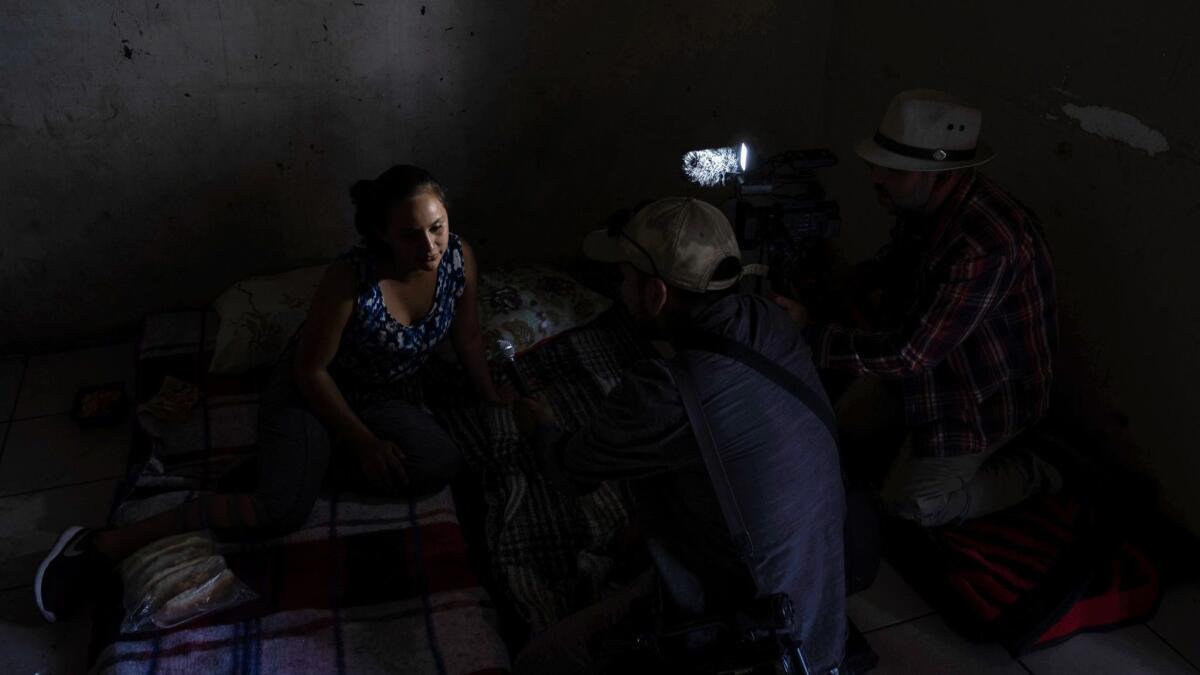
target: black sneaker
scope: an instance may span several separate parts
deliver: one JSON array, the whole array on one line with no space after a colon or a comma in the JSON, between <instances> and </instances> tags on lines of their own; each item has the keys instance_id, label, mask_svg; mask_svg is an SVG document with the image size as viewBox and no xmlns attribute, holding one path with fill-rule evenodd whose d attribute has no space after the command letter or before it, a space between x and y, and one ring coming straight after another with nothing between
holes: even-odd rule
<instances>
[{"instance_id":1,"label":"black sneaker","mask_svg":"<svg viewBox=\"0 0 1200 675\"><path fill-rule=\"evenodd\" d=\"M111 566L107 559L92 547L91 536L96 529L73 526L64 531L37 570L34 587L37 604L42 615L49 622L67 619L93 596L105 574Z\"/></svg>"}]
</instances>

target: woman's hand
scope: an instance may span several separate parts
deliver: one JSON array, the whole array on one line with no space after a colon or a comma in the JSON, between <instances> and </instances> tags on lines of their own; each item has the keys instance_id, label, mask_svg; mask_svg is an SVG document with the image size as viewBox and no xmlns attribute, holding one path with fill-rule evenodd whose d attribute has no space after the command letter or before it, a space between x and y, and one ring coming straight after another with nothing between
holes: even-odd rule
<instances>
[{"instance_id":1,"label":"woman's hand","mask_svg":"<svg viewBox=\"0 0 1200 675\"><path fill-rule=\"evenodd\" d=\"M484 399L487 404L496 407L506 407L511 404L520 399L520 395L511 383L505 383L504 385L494 388Z\"/></svg>"},{"instance_id":2,"label":"woman's hand","mask_svg":"<svg viewBox=\"0 0 1200 675\"><path fill-rule=\"evenodd\" d=\"M537 401L527 398L522 398L517 400L512 404L513 416L519 431L524 436L531 436L540 426L552 426L555 421L553 416L549 410Z\"/></svg>"},{"instance_id":3,"label":"woman's hand","mask_svg":"<svg viewBox=\"0 0 1200 675\"><path fill-rule=\"evenodd\" d=\"M366 481L373 486L382 490L398 492L407 487L408 479L403 463L405 456L402 450L393 442L375 438L354 448L360 469Z\"/></svg>"},{"instance_id":4,"label":"woman's hand","mask_svg":"<svg viewBox=\"0 0 1200 675\"><path fill-rule=\"evenodd\" d=\"M462 294L456 302L454 318L450 330L450 339L460 363L468 375L479 398L494 405L504 405L504 399L497 393L486 358L478 314L477 297L478 276L473 249L466 241L460 239L462 246L465 282Z\"/></svg>"}]
</instances>

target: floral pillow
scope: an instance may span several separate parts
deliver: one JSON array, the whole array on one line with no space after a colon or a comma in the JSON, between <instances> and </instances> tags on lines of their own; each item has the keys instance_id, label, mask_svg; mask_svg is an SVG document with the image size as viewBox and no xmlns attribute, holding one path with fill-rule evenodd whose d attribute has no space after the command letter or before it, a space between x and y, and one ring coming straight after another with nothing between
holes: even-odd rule
<instances>
[{"instance_id":1,"label":"floral pillow","mask_svg":"<svg viewBox=\"0 0 1200 675\"><path fill-rule=\"evenodd\" d=\"M498 356L495 344L498 339L510 340L520 353L553 336L591 321L611 305L610 300L585 288L563 272L544 266L501 267L480 275L478 294L481 327L486 348L492 357ZM320 265L271 276L255 277L236 283L220 295L214 305L220 317L215 353L209 370L214 373L235 374L274 364L306 317L309 303L327 266Z\"/></svg>"},{"instance_id":2,"label":"floral pillow","mask_svg":"<svg viewBox=\"0 0 1200 675\"><path fill-rule=\"evenodd\" d=\"M590 322L611 306L611 300L584 287L564 273L547 266L503 266L480 275L478 293L481 327L486 348L493 357L497 355L495 344L500 338L511 341L519 353L563 332Z\"/></svg>"},{"instance_id":3,"label":"floral pillow","mask_svg":"<svg viewBox=\"0 0 1200 675\"><path fill-rule=\"evenodd\" d=\"M216 341L215 353L209 369L214 373L236 374L259 367L273 365L306 317L311 299L327 265L317 265L273 276L255 277L236 283L220 295L213 305L221 318Z\"/></svg>"}]
</instances>

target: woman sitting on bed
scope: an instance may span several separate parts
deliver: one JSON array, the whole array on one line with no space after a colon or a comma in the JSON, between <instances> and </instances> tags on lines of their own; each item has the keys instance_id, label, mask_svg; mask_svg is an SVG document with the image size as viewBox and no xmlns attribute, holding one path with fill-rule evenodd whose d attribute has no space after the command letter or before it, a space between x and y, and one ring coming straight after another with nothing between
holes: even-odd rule
<instances>
[{"instance_id":1,"label":"woman sitting on bed","mask_svg":"<svg viewBox=\"0 0 1200 675\"><path fill-rule=\"evenodd\" d=\"M412 166L395 166L373 181L359 181L350 189L362 242L331 265L317 290L298 342L285 353L261 399L256 487L202 496L164 513L124 527L108 529L68 528L39 567L34 587L39 608L48 621L59 620L80 606L113 566L145 545L173 534L209 528L224 538L267 538L295 530L306 521L328 472L388 495L421 496L443 489L459 467L459 449L425 409L403 398L406 380L424 364L434 346L448 335L477 393L488 402L500 403L484 354L476 307L476 267L471 247L450 231L443 189L425 170Z\"/></svg>"}]
</instances>

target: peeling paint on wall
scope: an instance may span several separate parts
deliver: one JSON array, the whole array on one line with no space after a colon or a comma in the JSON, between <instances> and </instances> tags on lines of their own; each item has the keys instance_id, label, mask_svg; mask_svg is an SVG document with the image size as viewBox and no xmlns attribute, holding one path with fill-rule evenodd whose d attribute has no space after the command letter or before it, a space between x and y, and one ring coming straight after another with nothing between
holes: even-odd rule
<instances>
[{"instance_id":1,"label":"peeling paint on wall","mask_svg":"<svg viewBox=\"0 0 1200 675\"><path fill-rule=\"evenodd\" d=\"M1069 103L1062 106L1062 110L1070 117L1078 121L1083 130L1104 138L1118 141L1135 148L1143 150L1151 156L1169 150L1167 139L1163 134L1151 128L1132 115L1118 110L1101 106L1079 106Z\"/></svg>"}]
</instances>

